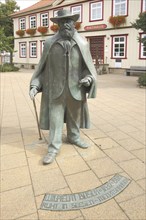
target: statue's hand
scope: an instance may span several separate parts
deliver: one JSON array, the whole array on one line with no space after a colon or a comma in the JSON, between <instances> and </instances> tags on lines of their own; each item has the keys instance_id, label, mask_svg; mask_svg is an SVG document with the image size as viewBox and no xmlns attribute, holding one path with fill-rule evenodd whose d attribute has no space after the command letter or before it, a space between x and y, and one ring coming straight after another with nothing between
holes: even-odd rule
<instances>
[{"instance_id":1,"label":"statue's hand","mask_svg":"<svg viewBox=\"0 0 146 220\"><path fill-rule=\"evenodd\" d=\"M86 87L89 87L91 85L92 79L91 77L86 76L86 77L80 80L79 82L79 86L83 86L82 85Z\"/></svg>"},{"instance_id":2,"label":"statue's hand","mask_svg":"<svg viewBox=\"0 0 146 220\"><path fill-rule=\"evenodd\" d=\"M31 89L29 93L31 99L33 100L36 95L38 92L38 90L34 87L32 88Z\"/></svg>"}]
</instances>

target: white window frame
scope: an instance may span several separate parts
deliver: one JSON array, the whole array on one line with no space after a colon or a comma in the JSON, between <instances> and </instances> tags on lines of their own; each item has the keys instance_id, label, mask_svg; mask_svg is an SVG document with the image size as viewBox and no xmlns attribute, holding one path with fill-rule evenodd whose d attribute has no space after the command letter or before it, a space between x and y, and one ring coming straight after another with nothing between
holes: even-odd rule
<instances>
[{"instance_id":1,"label":"white window frame","mask_svg":"<svg viewBox=\"0 0 146 220\"><path fill-rule=\"evenodd\" d=\"M19 21L20 30L25 30L26 28L26 19L24 18L20 18Z\"/></svg>"},{"instance_id":2,"label":"white window frame","mask_svg":"<svg viewBox=\"0 0 146 220\"><path fill-rule=\"evenodd\" d=\"M36 41L32 41L32 43L31 41L29 45L30 49L29 47L30 54L30 58L36 58L37 56L37 42Z\"/></svg>"},{"instance_id":3,"label":"white window frame","mask_svg":"<svg viewBox=\"0 0 146 220\"><path fill-rule=\"evenodd\" d=\"M26 58L26 42L20 42L19 46L20 46L19 50L20 48L20 58Z\"/></svg>"},{"instance_id":4,"label":"white window frame","mask_svg":"<svg viewBox=\"0 0 146 220\"><path fill-rule=\"evenodd\" d=\"M119 15L126 16L127 14L127 9L128 5L126 4L128 4L127 0L113 0L113 16L118 16Z\"/></svg>"},{"instance_id":5,"label":"white window frame","mask_svg":"<svg viewBox=\"0 0 146 220\"><path fill-rule=\"evenodd\" d=\"M76 5L78 6L72 6L71 9L72 14L79 14L80 15L78 21L79 22L83 21L82 20L81 16L82 18L82 6L80 5Z\"/></svg>"},{"instance_id":6,"label":"white window frame","mask_svg":"<svg viewBox=\"0 0 146 220\"><path fill-rule=\"evenodd\" d=\"M143 43L140 43L140 59L146 59L146 55L144 55L144 52L146 54L146 47L144 47ZM141 37L141 39L145 37L146 39L146 34L141 34L140 39Z\"/></svg>"},{"instance_id":7,"label":"white window frame","mask_svg":"<svg viewBox=\"0 0 146 220\"><path fill-rule=\"evenodd\" d=\"M36 15L33 15L29 17L30 23L30 28L36 28L37 24L36 26Z\"/></svg>"},{"instance_id":8,"label":"white window frame","mask_svg":"<svg viewBox=\"0 0 146 220\"><path fill-rule=\"evenodd\" d=\"M126 58L126 50L127 40L127 36L123 35L124 36L120 35L122 36L113 36L113 45L112 58ZM119 41L116 41L116 39L118 40L119 38ZM122 53L123 53L123 55L119 54ZM124 41L121 40L123 39ZM124 45L123 47L121 46ZM117 48L117 53L116 51ZM118 54L115 54L116 53Z\"/></svg>"},{"instance_id":9,"label":"white window frame","mask_svg":"<svg viewBox=\"0 0 146 220\"><path fill-rule=\"evenodd\" d=\"M146 0L142 0L142 12L145 12L146 10Z\"/></svg>"},{"instance_id":10,"label":"white window frame","mask_svg":"<svg viewBox=\"0 0 146 220\"><path fill-rule=\"evenodd\" d=\"M48 13L45 13L41 14L41 26L43 26L48 27L49 23L49 18Z\"/></svg>"},{"instance_id":11,"label":"white window frame","mask_svg":"<svg viewBox=\"0 0 146 220\"><path fill-rule=\"evenodd\" d=\"M104 19L103 18L103 1L102 0L100 1L90 3L90 21L95 21ZM95 15L96 13L96 17Z\"/></svg>"}]
</instances>

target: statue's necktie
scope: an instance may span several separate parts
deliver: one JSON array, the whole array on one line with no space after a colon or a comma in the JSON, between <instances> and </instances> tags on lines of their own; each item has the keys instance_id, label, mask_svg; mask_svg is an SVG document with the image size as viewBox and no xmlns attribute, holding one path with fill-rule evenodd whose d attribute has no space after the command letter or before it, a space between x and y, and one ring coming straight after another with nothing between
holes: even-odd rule
<instances>
[{"instance_id":1,"label":"statue's necktie","mask_svg":"<svg viewBox=\"0 0 146 220\"><path fill-rule=\"evenodd\" d=\"M65 49L65 54L69 54L71 49L71 42L69 40L65 40L63 43L63 45Z\"/></svg>"}]
</instances>

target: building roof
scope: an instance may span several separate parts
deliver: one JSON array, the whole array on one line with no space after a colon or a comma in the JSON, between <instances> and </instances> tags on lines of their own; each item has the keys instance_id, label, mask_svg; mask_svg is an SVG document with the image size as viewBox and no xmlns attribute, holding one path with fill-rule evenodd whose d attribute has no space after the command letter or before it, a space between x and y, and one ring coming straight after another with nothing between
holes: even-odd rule
<instances>
[{"instance_id":1,"label":"building roof","mask_svg":"<svg viewBox=\"0 0 146 220\"><path fill-rule=\"evenodd\" d=\"M49 6L53 5L51 4L56 0L40 0L40 1L26 8L12 14L11 15L12 17L16 17L20 15L20 14L27 13L32 12L30 11L38 10L39 8L39 10L45 7Z\"/></svg>"},{"instance_id":2,"label":"building roof","mask_svg":"<svg viewBox=\"0 0 146 220\"><path fill-rule=\"evenodd\" d=\"M12 14L11 13L11 17L13 17L13 18L28 14L30 14L32 12L34 13L35 12L46 9L48 7L55 7L61 4L61 5L65 6L63 5L68 5L73 4L80 3L88 1L89 0L77 0L79 1L75 0L40 0L40 1L31 6L28 7L22 10L16 12Z\"/></svg>"}]
</instances>

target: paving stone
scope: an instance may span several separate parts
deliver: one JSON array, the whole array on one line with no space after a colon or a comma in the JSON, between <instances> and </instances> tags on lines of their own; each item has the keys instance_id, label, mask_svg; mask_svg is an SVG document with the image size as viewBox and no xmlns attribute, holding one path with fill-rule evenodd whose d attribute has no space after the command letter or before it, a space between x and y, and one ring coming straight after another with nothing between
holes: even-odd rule
<instances>
[{"instance_id":1,"label":"paving stone","mask_svg":"<svg viewBox=\"0 0 146 220\"><path fill-rule=\"evenodd\" d=\"M132 180L130 184L118 195L115 197L115 200L119 203L124 201L129 200L133 198L140 196L138 195L142 195L144 194L144 190L134 181Z\"/></svg>"},{"instance_id":2,"label":"paving stone","mask_svg":"<svg viewBox=\"0 0 146 220\"><path fill-rule=\"evenodd\" d=\"M136 141L136 140L132 138L129 138L124 140L120 140L117 142L127 150L129 151L139 149L144 148L144 145L138 141Z\"/></svg>"},{"instance_id":3,"label":"paving stone","mask_svg":"<svg viewBox=\"0 0 146 220\"><path fill-rule=\"evenodd\" d=\"M140 180L138 180L137 182L145 191L146 189L146 178Z\"/></svg>"},{"instance_id":4,"label":"paving stone","mask_svg":"<svg viewBox=\"0 0 146 220\"><path fill-rule=\"evenodd\" d=\"M95 115L97 113L92 114L94 115L90 114L90 116L91 120L94 126L96 127L97 125L97 127L101 125L106 125L107 122L103 119ZM100 115L99 111L98 114L99 115Z\"/></svg>"},{"instance_id":5,"label":"paving stone","mask_svg":"<svg viewBox=\"0 0 146 220\"><path fill-rule=\"evenodd\" d=\"M82 218L80 211L55 211L57 212L51 211L39 211L41 210L38 211L39 215L39 220L67 220L80 219L80 215L81 216L81 220Z\"/></svg>"},{"instance_id":6,"label":"paving stone","mask_svg":"<svg viewBox=\"0 0 146 220\"><path fill-rule=\"evenodd\" d=\"M106 123L106 124L99 125L99 128L104 132L116 131L114 130L118 129L110 124Z\"/></svg>"},{"instance_id":7,"label":"paving stone","mask_svg":"<svg viewBox=\"0 0 146 220\"><path fill-rule=\"evenodd\" d=\"M30 215L29 215L16 219L19 220L39 220L38 215L39 214L35 213Z\"/></svg>"},{"instance_id":8,"label":"paving stone","mask_svg":"<svg viewBox=\"0 0 146 220\"><path fill-rule=\"evenodd\" d=\"M106 149L116 147L120 146L119 145L117 142L108 137L104 138L101 138L94 140L94 143L97 144L100 149Z\"/></svg>"},{"instance_id":9,"label":"paving stone","mask_svg":"<svg viewBox=\"0 0 146 220\"><path fill-rule=\"evenodd\" d=\"M35 142L37 142L39 137L38 138L38 134L35 134L31 135L25 136L23 140L25 145L29 145Z\"/></svg>"},{"instance_id":10,"label":"paving stone","mask_svg":"<svg viewBox=\"0 0 146 220\"><path fill-rule=\"evenodd\" d=\"M67 143L63 143L60 150L60 154L58 156L63 159L63 158L70 157L72 155L73 156L77 156L78 154L78 153L75 148L74 145Z\"/></svg>"},{"instance_id":11,"label":"paving stone","mask_svg":"<svg viewBox=\"0 0 146 220\"><path fill-rule=\"evenodd\" d=\"M27 164L25 153L21 152L19 153L7 155L2 156L1 159L1 170L5 170L14 168L24 166L28 165Z\"/></svg>"},{"instance_id":12,"label":"paving stone","mask_svg":"<svg viewBox=\"0 0 146 220\"><path fill-rule=\"evenodd\" d=\"M130 136L137 140L138 141L145 145L146 142L145 131L144 132L140 131L136 131L138 132L130 132L129 135Z\"/></svg>"},{"instance_id":13,"label":"paving stone","mask_svg":"<svg viewBox=\"0 0 146 220\"><path fill-rule=\"evenodd\" d=\"M59 166L65 176L68 175L76 173L87 170L89 170L89 168L82 158L80 156L76 156L64 158L62 158L58 156L56 159Z\"/></svg>"},{"instance_id":14,"label":"paving stone","mask_svg":"<svg viewBox=\"0 0 146 220\"><path fill-rule=\"evenodd\" d=\"M16 142L21 142L22 140L22 138L21 133L12 133L14 134L10 134L2 135L1 138L1 144L6 144Z\"/></svg>"},{"instance_id":15,"label":"paving stone","mask_svg":"<svg viewBox=\"0 0 146 220\"><path fill-rule=\"evenodd\" d=\"M96 174L99 178L105 177L113 174L113 175L122 171L120 167L110 159L108 158L103 158L96 160L88 161L88 163L91 168Z\"/></svg>"},{"instance_id":16,"label":"paving stone","mask_svg":"<svg viewBox=\"0 0 146 220\"><path fill-rule=\"evenodd\" d=\"M82 148L76 147L76 148L79 153L85 161L88 161L100 158L106 157L106 156L103 152L103 151L99 149L99 147L95 145L92 143L92 144L89 148L85 149L80 149Z\"/></svg>"},{"instance_id":17,"label":"paving stone","mask_svg":"<svg viewBox=\"0 0 146 220\"><path fill-rule=\"evenodd\" d=\"M123 148L121 147L114 147L116 148L107 149L103 151L113 160L118 163L119 162L128 160L136 158L135 157L135 156Z\"/></svg>"},{"instance_id":18,"label":"paving stone","mask_svg":"<svg viewBox=\"0 0 146 220\"><path fill-rule=\"evenodd\" d=\"M144 163L143 163L138 159L133 159L131 160L119 163L119 166L131 177L135 180L137 180L145 178L145 167Z\"/></svg>"},{"instance_id":19,"label":"paving stone","mask_svg":"<svg viewBox=\"0 0 146 220\"><path fill-rule=\"evenodd\" d=\"M28 138L26 137L33 135L31 136L36 135L36 141L39 141L38 136L39 138L38 134L37 123L36 126L30 127L30 126L27 128L22 128L23 137L26 138ZM26 120L28 121L29 120L28 115L26 119L23 120L27 121ZM30 119L32 119L32 117L31 115ZM34 121L35 119L36 118L33 119ZM43 133L42 130L41 133Z\"/></svg>"},{"instance_id":20,"label":"paving stone","mask_svg":"<svg viewBox=\"0 0 146 220\"><path fill-rule=\"evenodd\" d=\"M142 121L144 122L140 122L137 120L139 116L139 114L137 118L136 116L136 120L128 121L128 123L132 125L138 129L143 130L141 131L145 131L145 120Z\"/></svg>"},{"instance_id":21,"label":"paving stone","mask_svg":"<svg viewBox=\"0 0 146 220\"><path fill-rule=\"evenodd\" d=\"M135 220L145 220L146 218L145 211L146 211L145 207L146 207L145 195L141 196L140 196L136 198L129 200L125 202L120 203L120 205L121 207L128 216L130 219Z\"/></svg>"},{"instance_id":22,"label":"paving stone","mask_svg":"<svg viewBox=\"0 0 146 220\"><path fill-rule=\"evenodd\" d=\"M12 123L7 127L5 126L4 128L2 124L1 135L4 135L16 133L20 133L21 132L21 128L18 126L15 127L15 129ZM14 114L10 113L11 117L13 117L13 115ZM7 117L7 115L5 116L4 114L3 117Z\"/></svg>"},{"instance_id":23,"label":"paving stone","mask_svg":"<svg viewBox=\"0 0 146 220\"><path fill-rule=\"evenodd\" d=\"M48 151L46 143L45 142L45 145L43 141L42 144L37 144L35 141L34 143L26 145L25 146L26 153L28 158L34 157L37 156L42 156L42 157L46 154L47 154Z\"/></svg>"},{"instance_id":24,"label":"paving stone","mask_svg":"<svg viewBox=\"0 0 146 220\"><path fill-rule=\"evenodd\" d=\"M26 120L24 121L20 121L20 124L23 129L26 128L24 129L31 127L37 128L36 127L37 125L35 119L34 119L30 121ZM22 117L23 117L23 116L22 115Z\"/></svg>"},{"instance_id":25,"label":"paving stone","mask_svg":"<svg viewBox=\"0 0 146 220\"><path fill-rule=\"evenodd\" d=\"M114 200L115 199L112 199L102 204L95 206L91 208L86 209L82 209L81 211L85 219L100 220L128 220L128 218L124 213L123 211L117 204Z\"/></svg>"},{"instance_id":26,"label":"paving stone","mask_svg":"<svg viewBox=\"0 0 146 220\"><path fill-rule=\"evenodd\" d=\"M138 131L139 130L135 127L131 125L125 124L127 125L119 126L118 129L126 133Z\"/></svg>"},{"instance_id":27,"label":"paving stone","mask_svg":"<svg viewBox=\"0 0 146 220\"><path fill-rule=\"evenodd\" d=\"M107 182L112 178L113 178L113 175L109 175L109 176L101 178L100 179L100 180L103 184ZM127 173L121 171L120 173L119 171L119 174L131 180L131 176L130 178Z\"/></svg>"},{"instance_id":28,"label":"paving stone","mask_svg":"<svg viewBox=\"0 0 146 220\"><path fill-rule=\"evenodd\" d=\"M83 216L79 216L81 217L77 217L76 220L85 220Z\"/></svg>"},{"instance_id":29,"label":"paving stone","mask_svg":"<svg viewBox=\"0 0 146 220\"><path fill-rule=\"evenodd\" d=\"M89 137L92 139L98 139L96 138L106 137L106 134L105 133L98 129L93 130L89 129L90 130L84 130L84 133Z\"/></svg>"},{"instance_id":30,"label":"paving stone","mask_svg":"<svg viewBox=\"0 0 146 220\"><path fill-rule=\"evenodd\" d=\"M32 182L34 189L35 194L36 196L49 192L53 190L57 190L66 187L67 185L63 176L59 169L51 169L53 170L47 169L49 170L42 171L35 173L33 173L31 174L32 178Z\"/></svg>"},{"instance_id":31,"label":"paving stone","mask_svg":"<svg viewBox=\"0 0 146 220\"><path fill-rule=\"evenodd\" d=\"M50 164L45 166L44 164L43 166L43 157L46 155L37 155L34 157L35 156L28 158L28 162L31 174L32 173L48 170L53 169L58 167L57 163L56 162L55 160L52 164ZM47 152L46 153L47 155Z\"/></svg>"},{"instance_id":32,"label":"paving stone","mask_svg":"<svg viewBox=\"0 0 146 220\"><path fill-rule=\"evenodd\" d=\"M108 132L107 135L116 141L117 141L129 138L129 136L125 133L119 130L116 131Z\"/></svg>"},{"instance_id":33,"label":"paving stone","mask_svg":"<svg viewBox=\"0 0 146 220\"><path fill-rule=\"evenodd\" d=\"M18 119L16 120L11 121L13 120L9 121L9 120L6 121L2 120L2 127L12 127L12 124L14 128L17 127L15 128L19 127L19 123ZM14 131L9 133L10 134L14 133L15 129ZM10 103L10 105L11 105L11 104ZM11 116L11 113L10 114ZM18 130L17 131L18 133ZM10 136L10 138L11 138L11 137Z\"/></svg>"},{"instance_id":34,"label":"paving stone","mask_svg":"<svg viewBox=\"0 0 146 220\"><path fill-rule=\"evenodd\" d=\"M20 217L34 213L37 211L36 208L34 198L33 191L31 186L26 186L20 188L8 191L1 193L1 219L4 220L20 218Z\"/></svg>"},{"instance_id":35,"label":"paving stone","mask_svg":"<svg viewBox=\"0 0 146 220\"><path fill-rule=\"evenodd\" d=\"M2 192L8 190L13 189L27 185L30 185L31 183L29 172L28 168L26 167L18 167L18 168L7 170L1 172L1 190Z\"/></svg>"},{"instance_id":36,"label":"paving stone","mask_svg":"<svg viewBox=\"0 0 146 220\"><path fill-rule=\"evenodd\" d=\"M117 118L116 117L116 121L115 118L111 119L113 120L108 120L108 121L111 125L115 127L120 126L124 126L125 125L125 121L121 120Z\"/></svg>"},{"instance_id":37,"label":"paving stone","mask_svg":"<svg viewBox=\"0 0 146 220\"><path fill-rule=\"evenodd\" d=\"M12 142L14 143L2 144L1 145L1 154L2 156L5 155L17 153L22 152L24 152L24 147L22 142Z\"/></svg>"},{"instance_id":38,"label":"paving stone","mask_svg":"<svg viewBox=\"0 0 146 220\"><path fill-rule=\"evenodd\" d=\"M68 176L66 176L66 180L69 186L73 193L86 191L97 187L101 185L101 183L95 174L90 170L88 171L87 171L75 174Z\"/></svg>"},{"instance_id":39,"label":"paving stone","mask_svg":"<svg viewBox=\"0 0 146 220\"><path fill-rule=\"evenodd\" d=\"M136 150L133 150L132 153L143 162L146 162L146 149L140 149Z\"/></svg>"}]
</instances>

